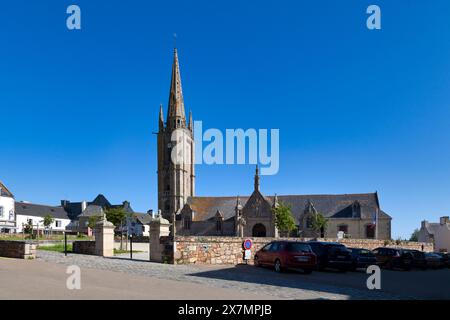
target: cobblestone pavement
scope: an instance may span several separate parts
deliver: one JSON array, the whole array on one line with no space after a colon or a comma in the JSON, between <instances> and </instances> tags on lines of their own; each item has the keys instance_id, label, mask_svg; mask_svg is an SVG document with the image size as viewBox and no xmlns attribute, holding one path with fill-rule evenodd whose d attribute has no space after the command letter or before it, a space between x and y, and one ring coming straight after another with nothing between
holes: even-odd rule
<instances>
[{"instance_id":1,"label":"cobblestone pavement","mask_svg":"<svg viewBox=\"0 0 450 320\"><path fill-rule=\"evenodd\" d=\"M341 274L317 272L310 275L305 275L295 272L279 274L267 269L244 265L238 266L211 266L189 265L174 265L154 263L142 260L134 260L124 259L129 255L123 255L119 257L107 258L86 255L70 254L66 257L60 253L45 251L38 251L38 260L67 265L77 265L81 267L121 272L155 278L196 283L212 287L229 288L242 292L266 294L283 299L404 299L408 296L400 296L377 290L371 290L365 289L366 274L355 274L356 278L360 280L356 286L353 282L348 285L333 285L333 280L346 275ZM137 253L133 256L137 259L149 257L144 253ZM329 283L322 283L315 281L324 277L330 279ZM191 294L187 294L186 299L192 299Z\"/></svg>"}]
</instances>

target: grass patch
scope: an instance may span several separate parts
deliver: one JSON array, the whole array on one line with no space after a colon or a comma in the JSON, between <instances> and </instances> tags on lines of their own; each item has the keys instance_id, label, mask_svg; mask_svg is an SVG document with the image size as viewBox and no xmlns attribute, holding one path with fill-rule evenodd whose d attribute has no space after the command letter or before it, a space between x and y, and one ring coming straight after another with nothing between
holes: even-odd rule
<instances>
[{"instance_id":1,"label":"grass patch","mask_svg":"<svg viewBox=\"0 0 450 320\"><path fill-rule=\"evenodd\" d=\"M115 255L129 253L131 252L128 250L126 250L114 249L114 253ZM141 251L133 250L132 252L135 253L140 253L144 251Z\"/></svg>"},{"instance_id":2,"label":"grass patch","mask_svg":"<svg viewBox=\"0 0 450 320\"><path fill-rule=\"evenodd\" d=\"M19 235L15 234L17 235L0 235L0 240L41 240L43 241L47 240L60 241L64 241L64 235L47 235L39 236L39 238L36 237L36 235L30 236L32 235L23 235L19 234ZM93 240L93 237L88 237L87 235L81 234L79 235L67 235L67 239L70 240Z\"/></svg>"},{"instance_id":3,"label":"grass patch","mask_svg":"<svg viewBox=\"0 0 450 320\"><path fill-rule=\"evenodd\" d=\"M50 251L64 253L64 244L62 243L60 244L58 244L46 246L40 246L39 245L38 250ZM72 252L73 247L72 244L67 244L67 252Z\"/></svg>"}]
</instances>

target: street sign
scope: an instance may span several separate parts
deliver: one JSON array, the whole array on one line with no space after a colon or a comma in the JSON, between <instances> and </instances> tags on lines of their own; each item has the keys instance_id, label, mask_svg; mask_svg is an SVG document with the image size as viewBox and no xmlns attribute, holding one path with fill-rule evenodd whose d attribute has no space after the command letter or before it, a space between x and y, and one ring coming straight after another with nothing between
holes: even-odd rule
<instances>
[{"instance_id":1,"label":"street sign","mask_svg":"<svg viewBox=\"0 0 450 320\"><path fill-rule=\"evenodd\" d=\"M246 260L250 260L251 258L251 250L247 249L245 250L244 259Z\"/></svg>"},{"instance_id":2,"label":"street sign","mask_svg":"<svg viewBox=\"0 0 450 320\"><path fill-rule=\"evenodd\" d=\"M244 248L244 249L249 250L252 248L252 241L250 239L246 239L243 244Z\"/></svg>"}]
</instances>

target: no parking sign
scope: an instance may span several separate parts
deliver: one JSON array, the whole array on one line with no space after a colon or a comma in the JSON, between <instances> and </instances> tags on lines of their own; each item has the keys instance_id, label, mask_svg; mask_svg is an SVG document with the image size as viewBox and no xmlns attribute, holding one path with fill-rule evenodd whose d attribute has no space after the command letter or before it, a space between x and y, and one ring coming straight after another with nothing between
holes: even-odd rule
<instances>
[{"instance_id":1,"label":"no parking sign","mask_svg":"<svg viewBox=\"0 0 450 320\"><path fill-rule=\"evenodd\" d=\"M252 248L252 243L251 239L246 239L245 241L244 239L243 247L244 245L244 249L249 250Z\"/></svg>"}]
</instances>

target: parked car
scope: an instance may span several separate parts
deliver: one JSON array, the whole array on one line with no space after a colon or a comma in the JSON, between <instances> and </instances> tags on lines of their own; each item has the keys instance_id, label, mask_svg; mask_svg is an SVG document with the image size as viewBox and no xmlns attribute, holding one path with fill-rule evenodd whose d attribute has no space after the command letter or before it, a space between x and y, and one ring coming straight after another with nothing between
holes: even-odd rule
<instances>
[{"instance_id":1,"label":"parked car","mask_svg":"<svg viewBox=\"0 0 450 320\"><path fill-rule=\"evenodd\" d=\"M405 270L410 270L412 266L413 258L411 253L401 249L393 248L380 247L372 251L376 257L379 264L381 266L388 269L395 269L397 268Z\"/></svg>"},{"instance_id":2,"label":"parked car","mask_svg":"<svg viewBox=\"0 0 450 320\"><path fill-rule=\"evenodd\" d=\"M336 269L342 272L350 270L352 266L352 262L351 253L343 244L337 243L331 243L315 241L308 242L317 257L317 269L322 270L328 268Z\"/></svg>"},{"instance_id":3,"label":"parked car","mask_svg":"<svg viewBox=\"0 0 450 320\"><path fill-rule=\"evenodd\" d=\"M417 250L404 250L402 251L411 253L413 258L412 263L412 267L414 268L418 268L424 270L426 270L428 267L425 252L424 252Z\"/></svg>"},{"instance_id":4,"label":"parked car","mask_svg":"<svg viewBox=\"0 0 450 320\"><path fill-rule=\"evenodd\" d=\"M301 269L307 274L311 273L316 266L316 256L313 252L308 244L303 242L289 241L273 241L257 251L254 258L254 262L256 266L269 266L274 267L275 271L280 272L286 269L293 268L297 268Z\"/></svg>"},{"instance_id":5,"label":"parked car","mask_svg":"<svg viewBox=\"0 0 450 320\"><path fill-rule=\"evenodd\" d=\"M431 269L436 269L440 268L444 266L444 263L441 256L435 253L426 253L425 255L428 267L433 268Z\"/></svg>"},{"instance_id":6,"label":"parked car","mask_svg":"<svg viewBox=\"0 0 450 320\"><path fill-rule=\"evenodd\" d=\"M435 253L438 254L440 257L441 255L441 260L443 264L444 267L446 267L450 268L450 254L448 253Z\"/></svg>"},{"instance_id":7,"label":"parked car","mask_svg":"<svg viewBox=\"0 0 450 320\"><path fill-rule=\"evenodd\" d=\"M351 256L352 262L351 268L353 271L359 268L364 268L365 270L368 266L372 265L376 265L378 264L377 260L375 256L371 251L367 249L355 248L348 248L351 252Z\"/></svg>"}]
</instances>

